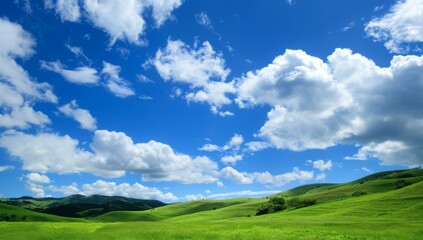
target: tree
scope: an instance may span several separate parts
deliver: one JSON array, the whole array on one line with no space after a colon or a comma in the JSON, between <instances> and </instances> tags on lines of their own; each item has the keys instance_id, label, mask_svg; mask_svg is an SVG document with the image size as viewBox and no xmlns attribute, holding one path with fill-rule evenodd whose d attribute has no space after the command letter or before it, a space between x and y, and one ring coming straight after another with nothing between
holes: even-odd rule
<instances>
[{"instance_id":1,"label":"tree","mask_svg":"<svg viewBox=\"0 0 423 240\"><path fill-rule=\"evenodd\" d=\"M285 199L281 197L273 197L269 199L268 203L263 203L265 204L260 205L256 212L256 215L260 215L267 214L279 211L281 211L287 208Z\"/></svg>"}]
</instances>

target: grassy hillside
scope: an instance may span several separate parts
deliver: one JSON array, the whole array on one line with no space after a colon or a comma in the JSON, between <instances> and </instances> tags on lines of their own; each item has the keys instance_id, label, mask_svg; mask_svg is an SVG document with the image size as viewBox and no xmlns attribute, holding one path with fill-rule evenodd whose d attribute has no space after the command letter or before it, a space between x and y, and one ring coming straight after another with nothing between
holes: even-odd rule
<instances>
[{"instance_id":1,"label":"grassy hillside","mask_svg":"<svg viewBox=\"0 0 423 240\"><path fill-rule=\"evenodd\" d=\"M53 214L53 215L69 217L94 217L108 212L121 210L132 211L137 211L151 209L158 207L165 206L165 203L155 200L144 200L115 196L107 196L95 195L91 196L77 195L72 195L64 198L36 198L28 197L5 199L0 199L0 202L11 205L43 213Z\"/></svg>"},{"instance_id":2,"label":"grassy hillside","mask_svg":"<svg viewBox=\"0 0 423 240\"><path fill-rule=\"evenodd\" d=\"M120 211L108 213L83 223L55 222L44 223L40 222L30 222L16 223L6 222L0 223L0 239L45 239L49 238L94 239L396 239L420 239L423 234L423 169L396 171L374 174L350 183L340 184L324 184L303 186L280 193L288 199L293 198L314 198L318 200L316 205L297 209L291 208L277 213L255 216L255 211L260 204L269 201L265 198L255 199L203 200L168 205L150 210L134 212ZM360 190L368 193L353 197L354 192Z\"/></svg>"},{"instance_id":3,"label":"grassy hillside","mask_svg":"<svg viewBox=\"0 0 423 240\"><path fill-rule=\"evenodd\" d=\"M58 216L47 214L35 212L17 207L5 204L0 203L0 221L23 222L27 221L28 222L73 222L82 221L78 219L60 217Z\"/></svg>"}]
</instances>

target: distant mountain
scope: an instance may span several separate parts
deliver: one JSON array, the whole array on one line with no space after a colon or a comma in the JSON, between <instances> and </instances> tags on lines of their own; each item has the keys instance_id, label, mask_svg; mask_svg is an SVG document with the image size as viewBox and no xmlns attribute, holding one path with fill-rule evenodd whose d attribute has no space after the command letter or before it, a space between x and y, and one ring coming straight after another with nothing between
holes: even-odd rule
<instances>
[{"instance_id":1,"label":"distant mountain","mask_svg":"<svg viewBox=\"0 0 423 240\"><path fill-rule=\"evenodd\" d=\"M24 196L20 198L0 199L0 202L38 212L51 214L59 216L69 217L84 218L93 217L113 211L136 211L152 209L166 205L165 203L155 200L144 200L132 198L128 198L119 196L110 196L94 195L90 196L78 195L73 195L63 198L36 198Z\"/></svg>"}]
</instances>

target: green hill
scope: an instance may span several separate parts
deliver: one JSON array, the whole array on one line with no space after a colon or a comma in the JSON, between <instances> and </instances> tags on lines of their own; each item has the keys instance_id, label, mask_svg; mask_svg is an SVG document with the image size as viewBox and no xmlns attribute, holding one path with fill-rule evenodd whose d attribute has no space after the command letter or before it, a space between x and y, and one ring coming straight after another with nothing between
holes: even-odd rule
<instances>
[{"instance_id":1,"label":"green hill","mask_svg":"<svg viewBox=\"0 0 423 240\"><path fill-rule=\"evenodd\" d=\"M78 219L66 218L53 215L35 212L17 207L5 204L0 203L0 221L23 222L25 221L30 222L75 222L82 221Z\"/></svg>"},{"instance_id":2,"label":"green hill","mask_svg":"<svg viewBox=\"0 0 423 240\"><path fill-rule=\"evenodd\" d=\"M304 199L317 199L317 204L301 208L288 207L286 210L275 213L257 216L255 212L260 204L267 202L267 198L254 199L248 198L220 200L203 200L172 204L143 211L115 211L81 222L70 223L75 219L64 218L33 212L0 203L0 213L15 214L17 218L26 215L25 222L0 222L0 239L158 239L335 239L420 239L423 234L423 169L412 169L377 173L348 183L338 184L314 184L302 186L276 194L288 200L293 198ZM41 216L45 220L37 220ZM358 190L362 194L355 194Z\"/></svg>"},{"instance_id":3,"label":"green hill","mask_svg":"<svg viewBox=\"0 0 423 240\"><path fill-rule=\"evenodd\" d=\"M94 195L90 196L78 195L72 195L64 198L38 198L26 197L6 199L1 199L0 202L11 205L16 206L38 212L51 214L59 216L72 217L94 217L108 212L121 210L132 211L137 211L150 209L167 205L165 203L155 200L144 200L115 196L110 196Z\"/></svg>"}]
</instances>

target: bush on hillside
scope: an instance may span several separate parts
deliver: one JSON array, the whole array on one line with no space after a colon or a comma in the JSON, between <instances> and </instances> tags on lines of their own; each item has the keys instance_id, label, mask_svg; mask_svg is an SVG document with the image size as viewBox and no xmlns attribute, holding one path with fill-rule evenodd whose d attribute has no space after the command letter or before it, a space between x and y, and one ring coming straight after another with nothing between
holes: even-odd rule
<instances>
[{"instance_id":1,"label":"bush on hillside","mask_svg":"<svg viewBox=\"0 0 423 240\"><path fill-rule=\"evenodd\" d=\"M399 189L405 187L409 185L411 185L411 183L402 179L400 180L399 180L394 183L395 187L395 189Z\"/></svg>"},{"instance_id":2,"label":"bush on hillside","mask_svg":"<svg viewBox=\"0 0 423 240\"><path fill-rule=\"evenodd\" d=\"M355 191L353 194L352 192L352 196L359 196L367 194L367 191L363 190L359 190Z\"/></svg>"},{"instance_id":3,"label":"bush on hillside","mask_svg":"<svg viewBox=\"0 0 423 240\"><path fill-rule=\"evenodd\" d=\"M317 200L315 199L305 199L293 198L288 201L288 206L290 207L297 208L301 208L311 206L316 204L317 202Z\"/></svg>"},{"instance_id":4,"label":"bush on hillside","mask_svg":"<svg viewBox=\"0 0 423 240\"><path fill-rule=\"evenodd\" d=\"M256 212L256 215L260 215L267 214L279 211L281 211L287 208L286 203L284 198L280 197L272 197L274 198L270 198L268 203L263 203L265 204L260 205Z\"/></svg>"}]
</instances>

